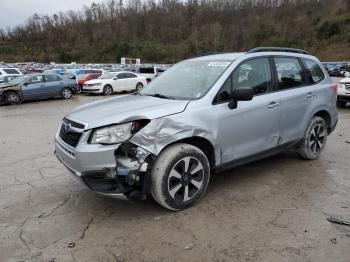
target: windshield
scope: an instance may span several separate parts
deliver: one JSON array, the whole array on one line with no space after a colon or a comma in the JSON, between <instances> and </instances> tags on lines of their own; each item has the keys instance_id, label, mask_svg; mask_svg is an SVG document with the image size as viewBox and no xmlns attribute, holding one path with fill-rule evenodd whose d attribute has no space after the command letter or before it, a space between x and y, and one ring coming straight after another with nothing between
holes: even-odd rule
<instances>
[{"instance_id":1,"label":"windshield","mask_svg":"<svg viewBox=\"0 0 350 262\"><path fill-rule=\"evenodd\" d=\"M24 75L17 77L8 82L9 85L16 85L25 81L29 78L29 75Z\"/></svg>"},{"instance_id":2,"label":"windshield","mask_svg":"<svg viewBox=\"0 0 350 262\"><path fill-rule=\"evenodd\" d=\"M197 99L205 95L213 85L225 71L231 63L226 61L217 61L202 60L198 61L187 61L176 64L147 85L141 90L139 94L144 95L148 95L176 99Z\"/></svg>"},{"instance_id":3,"label":"windshield","mask_svg":"<svg viewBox=\"0 0 350 262\"><path fill-rule=\"evenodd\" d=\"M100 79L111 79L117 74L113 72L108 72L110 73L105 73L98 78Z\"/></svg>"}]
</instances>

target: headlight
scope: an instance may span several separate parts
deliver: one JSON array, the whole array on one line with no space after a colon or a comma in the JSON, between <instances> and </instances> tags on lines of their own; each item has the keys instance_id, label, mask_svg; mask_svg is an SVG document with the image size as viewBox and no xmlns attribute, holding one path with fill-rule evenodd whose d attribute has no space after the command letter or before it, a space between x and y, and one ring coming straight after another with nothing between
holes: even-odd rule
<instances>
[{"instance_id":1,"label":"headlight","mask_svg":"<svg viewBox=\"0 0 350 262\"><path fill-rule=\"evenodd\" d=\"M90 143L95 144L114 144L123 142L127 140L131 137L132 133L131 133L133 125L132 121L131 123L121 124L115 125L97 129L93 132L90 142Z\"/></svg>"}]
</instances>

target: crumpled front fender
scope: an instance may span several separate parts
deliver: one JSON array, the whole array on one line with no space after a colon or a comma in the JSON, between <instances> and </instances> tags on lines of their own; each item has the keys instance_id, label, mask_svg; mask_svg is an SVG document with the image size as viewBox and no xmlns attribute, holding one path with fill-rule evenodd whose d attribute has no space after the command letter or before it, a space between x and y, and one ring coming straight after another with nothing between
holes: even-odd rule
<instances>
[{"instance_id":1,"label":"crumpled front fender","mask_svg":"<svg viewBox=\"0 0 350 262\"><path fill-rule=\"evenodd\" d=\"M206 138L214 147L216 164L220 163L220 154L219 147L212 143L216 140L217 135L216 124L208 122L206 117L187 117L181 114L179 115L174 115L153 120L145 127L133 136L129 141L147 150L153 154L158 155L168 145L187 138L196 137Z\"/></svg>"}]
</instances>

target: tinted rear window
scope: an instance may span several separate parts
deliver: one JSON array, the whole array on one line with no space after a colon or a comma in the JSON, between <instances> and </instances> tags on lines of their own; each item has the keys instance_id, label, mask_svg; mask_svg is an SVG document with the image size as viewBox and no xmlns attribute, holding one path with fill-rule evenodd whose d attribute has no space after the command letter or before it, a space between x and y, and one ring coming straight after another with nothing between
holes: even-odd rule
<instances>
[{"instance_id":1,"label":"tinted rear window","mask_svg":"<svg viewBox=\"0 0 350 262\"><path fill-rule=\"evenodd\" d=\"M308 71L310 75L310 79L311 83L317 83L324 79L324 75L321 69L318 65L317 63L312 60L308 59L303 59L303 60Z\"/></svg>"}]
</instances>

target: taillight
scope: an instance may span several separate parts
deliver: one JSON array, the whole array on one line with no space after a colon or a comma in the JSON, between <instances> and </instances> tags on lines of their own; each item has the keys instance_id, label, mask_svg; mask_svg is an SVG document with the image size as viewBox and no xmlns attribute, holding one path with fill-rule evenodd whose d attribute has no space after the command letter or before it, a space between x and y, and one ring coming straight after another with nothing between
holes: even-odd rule
<instances>
[{"instance_id":1,"label":"taillight","mask_svg":"<svg viewBox=\"0 0 350 262\"><path fill-rule=\"evenodd\" d=\"M337 93L337 84L335 83L333 84L332 84L331 88L334 93Z\"/></svg>"}]
</instances>

